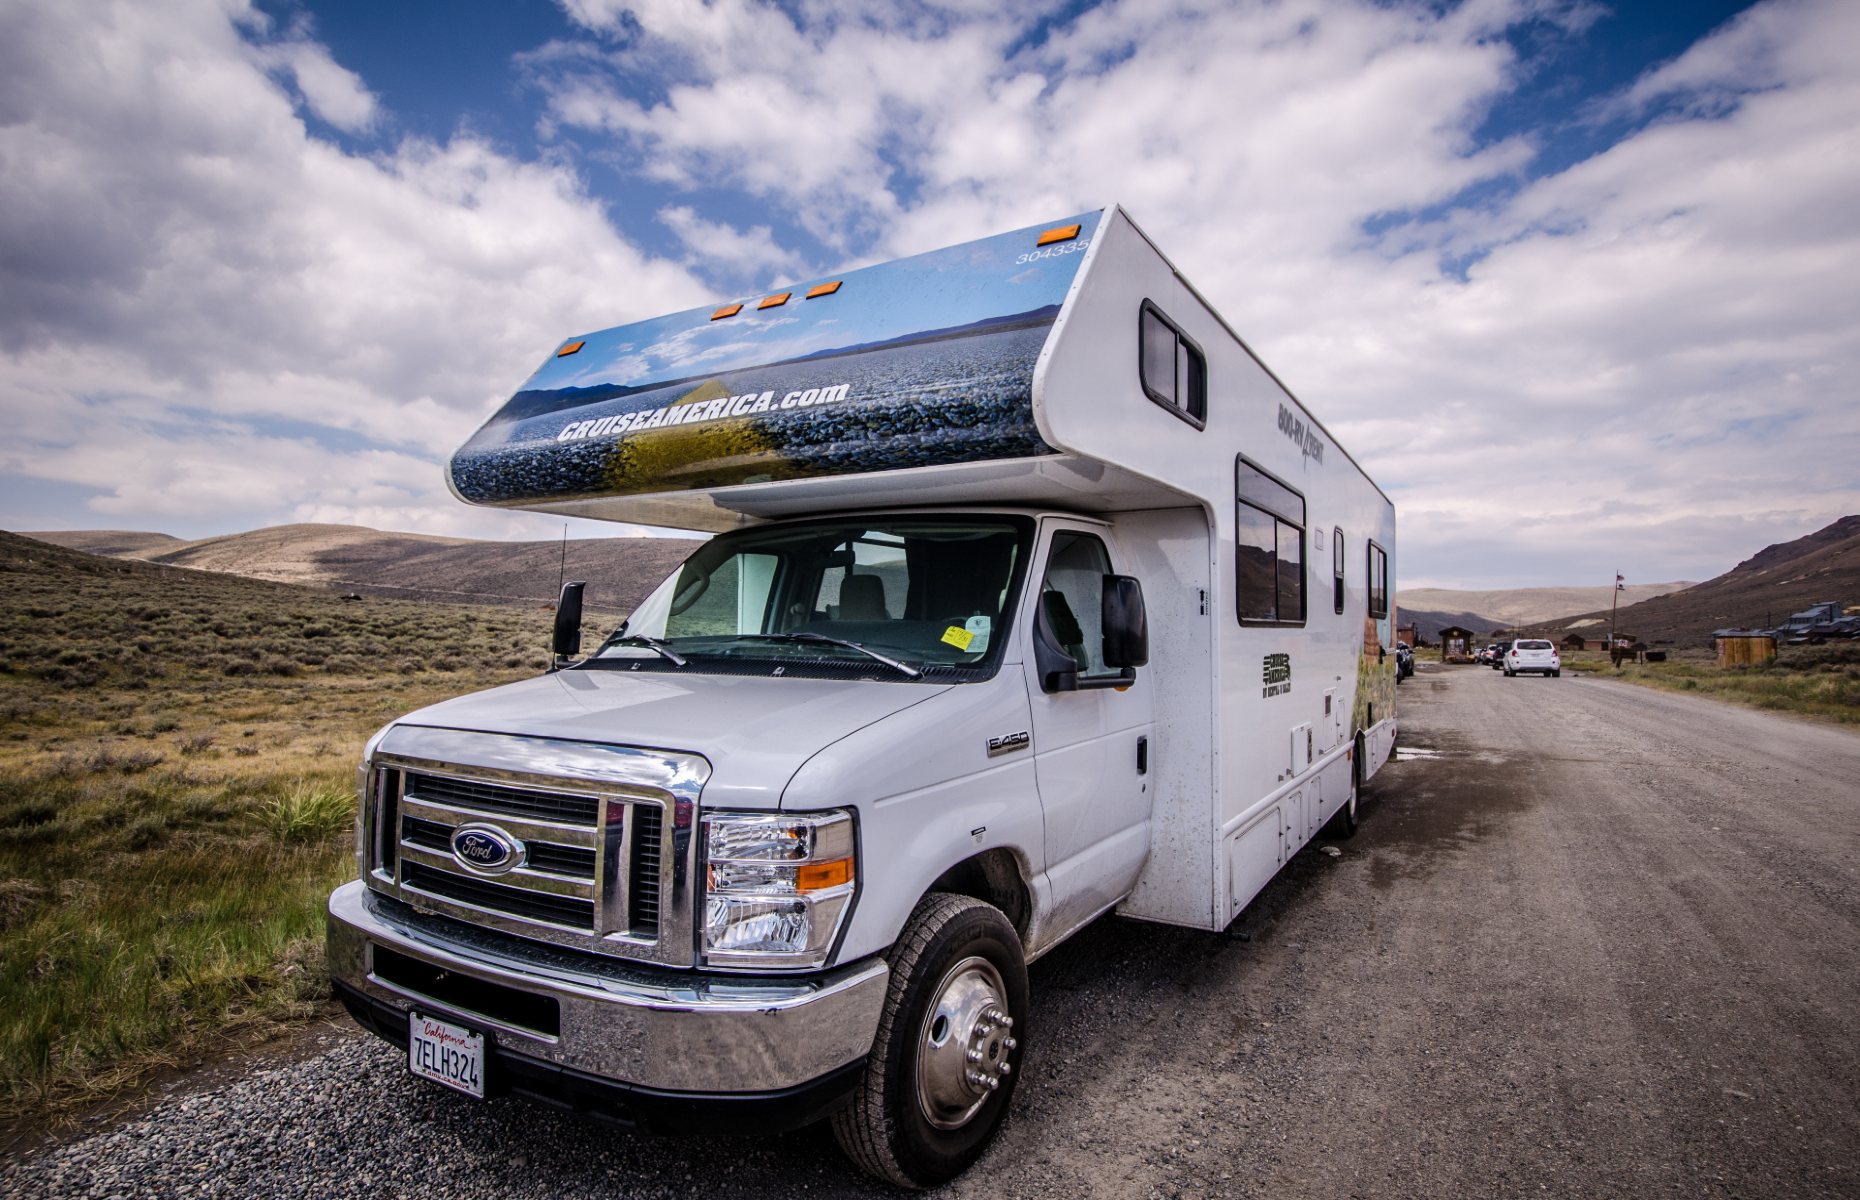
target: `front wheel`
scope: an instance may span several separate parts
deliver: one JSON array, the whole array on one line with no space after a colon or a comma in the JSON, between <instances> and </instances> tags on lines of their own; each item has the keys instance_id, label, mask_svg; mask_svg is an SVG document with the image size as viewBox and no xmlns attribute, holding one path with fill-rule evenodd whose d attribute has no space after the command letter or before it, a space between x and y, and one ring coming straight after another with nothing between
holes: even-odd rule
<instances>
[{"instance_id":1,"label":"front wheel","mask_svg":"<svg viewBox=\"0 0 1860 1200\"><path fill-rule=\"evenodd\" d=\"M978 1159L996 1134L1017 1080L1028 1005L1027 976L1020 939L1002 912L981 900L953 894L932 893L919 902L890 957L891 974L885 1004L865 1072L850 1104L832 1116L832 1130L842 1149L859 1168L878 1178L906 1188L927 1188L953 1179Z\"/></svg>"}]
</instances>

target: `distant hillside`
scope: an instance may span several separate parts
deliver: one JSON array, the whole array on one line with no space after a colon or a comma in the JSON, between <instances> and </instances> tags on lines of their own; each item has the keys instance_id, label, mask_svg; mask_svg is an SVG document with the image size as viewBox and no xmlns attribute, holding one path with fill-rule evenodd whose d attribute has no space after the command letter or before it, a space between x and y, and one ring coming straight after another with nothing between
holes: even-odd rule
<instances>
[{"instance_id":1,"label":"distant hillside","mask_svg":"<svg viewBox=\"0 0 1860 1200\"><path fill-rule=\"evenodd\" d=\"M1825 600L1849 605L1860 604L1860 515L1850 515L1802 538L1765 547L1723 575L1674 594L1623 606L1617 615L1617 629L1647 642L1669 642L1681 646L1709 646L1713 630L1725 627L1765 627L1781 621L1791 613ZM1547 633L1578 627L1589 632L1604 632L1609 615L1605 606L1576 618L1548 623L1538 628Z\"/></svg>"},{"instance_id":2,"label":"distant hillside","mask_svg":"<svg viewBox=\"0 0 1860 1200\"><path fill-rule=\"evenodd\" d=\"M1397 595L1398 609L1403 613L1452 613L1460 616L1477 615L1478 623L1454 622L1481 632L1527 624L1535 624L1590 612L1610 603L1610 588L1606 584L1594 586L1539 587L1499 590L1401 589ZM1674 593L1695 585L1683 582L1632 584L1620 595L1623 605Z\"/></svg>"},{"instance_id":3,"label":"distant hillside","mask_svg":"<svg viewBox=\"0 0 1860 1200\"><path fill-rule=\"evenodd\" d=\"M547 603L554 599L564 553L563 542L496 542L379 531L357 526L299 524L186 542L160 534L56 532L30 534L38 540L117 557L351 592L425 600L476 603ZM629 611L700 543L687 539L655 538L570 539L566 547L566 578L587 581L589 606L610 611Z\"/></svg>"},{"instance_id":4,"label":"distant hillside","mask_svg":"<svg viewBox=\"0 0 1860 1200\"><path fill-rule=\"evenodd\" d=\"M76 531L33 533L23 536L88 553L121 557L138 557L185 545L182 540L167 534L141 531L88 530Z\"/></svg>"}]
</instances>

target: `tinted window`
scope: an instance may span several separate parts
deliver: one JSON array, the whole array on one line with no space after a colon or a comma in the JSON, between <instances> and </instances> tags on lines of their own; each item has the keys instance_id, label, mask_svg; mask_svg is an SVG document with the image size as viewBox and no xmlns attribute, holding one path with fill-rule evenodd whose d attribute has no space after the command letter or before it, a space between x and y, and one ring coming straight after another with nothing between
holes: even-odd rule
<instances>
[{"instance_id":1,"label":"tinted window","mask_svg":"<svg viewBox=\"0 0 1860 1200\"><path fill-rule=\"evenodd\" d=\"M1388 611L1387 554L1382 548L1371 542L1368 547L1369 616L1376 618L1387 617Z\"/></svg>"},{"instance_id":2,"label":"tinted window","mask_svg":"<svg viewBox=\"0 0 1860 1200\"><path fill-rule=\"evenodd\" d=\"M1305 503L1302 496L1241 458L1236 465L1236 590L1238 619L1245 621L1300 624L1305 620L1305 578L1303 563Z\"/></svg>"},{"instance_id":3,"label":"tinted window","mask_svg":"<svg viewBox=\"0 0 1860 1200\"><path fill-rule=\"evenodd\" d=\"M1144 301L1140 309L1139 350L1140 377L1145 394L1152 400L1199 427L1204 424L1206 415L1206 365L1201 350L1149 301Z\"/></svg>"},{"instance_id":4,"label":"tinted window","mask_svg":"<svg viewBox=\"0 0 1860 1200\"><path fill-rule=\"evenodd\" d=\"M1343 613L1345 605L1345 559L1344 540L1341 527L1333 528L1333 590L1334 611L1339 614Z\"/></svg>"},{"instance_id":5,"label":"tinted window","mask_svg":"<svg viewBox=\"0 0 1860 1200\"><path fill-rule=\"evenodd\" d=\"M1549 641L1530 640L1516 642L1516 648L1520 650L1550 650L1554 648Z\"/></svg>"}]
</instances>

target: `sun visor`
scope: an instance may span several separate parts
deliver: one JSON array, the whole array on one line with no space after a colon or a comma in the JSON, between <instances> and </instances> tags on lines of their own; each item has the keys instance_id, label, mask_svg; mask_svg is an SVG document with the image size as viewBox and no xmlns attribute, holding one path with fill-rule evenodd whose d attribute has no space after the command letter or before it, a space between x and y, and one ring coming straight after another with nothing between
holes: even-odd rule
<instances>
[{"instance_id":1,"label":"sun visor","mask_svg":"<svg viewBox=\"0 0 1860 1200\"><path fill-rule=\"evenodd\" d=\"M575 337L562 342L523 387L452 457L451 478L458 495L474 503L516 507L1053 455L1036 430L1030 393L1034 368L1102 215L1094 212L747 298Z\"/></svg>"}]
</instances>

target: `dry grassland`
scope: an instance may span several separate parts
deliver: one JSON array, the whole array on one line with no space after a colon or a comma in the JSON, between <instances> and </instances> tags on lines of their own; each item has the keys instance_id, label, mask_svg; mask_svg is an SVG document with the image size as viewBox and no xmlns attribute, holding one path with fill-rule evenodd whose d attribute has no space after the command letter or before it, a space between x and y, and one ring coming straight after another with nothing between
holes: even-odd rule
<instances>
[{"instance_id":1,"label":"dry grassland","mask_svg":"<svg viewBox=\"0 0 1860 1200\"><path fill-rule=\"evenodd\" d=\"M317 1011L328 996L322 954L324 900L334 886L353 875L354 770L366 736L397 715L445 697L535 674L545 665L550 614L542 609L473 608L378 600L345 602L332 593L83 555L0 533L0 1117L66 1112L132 1084L152 1070L260 1036Z\"/></svg>"}]
</instances>

